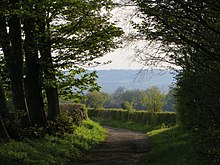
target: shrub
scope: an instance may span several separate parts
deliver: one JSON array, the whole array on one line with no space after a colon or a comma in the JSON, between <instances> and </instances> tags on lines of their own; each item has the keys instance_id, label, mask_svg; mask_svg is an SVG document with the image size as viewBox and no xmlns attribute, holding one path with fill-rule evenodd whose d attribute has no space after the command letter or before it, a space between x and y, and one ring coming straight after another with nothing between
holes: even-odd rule
<instances>
[{"instance_id":1,"label":"shrub","mask_svg":"<svg viewBox=\"0 0 220 165\"><path fill-rule=\"evenodd\" d=\"M57 118L53 121L48 121L48 132L50 135L61 136L65 134L66 133L71 133L69 134L73 133L74 129L76 125L74 124L72 116L71 116L66 112L62 112L61 114L57 116Z\"/></svg>"},{"instance_id":2,"label":"shrub","mask_svg":"<svg viewBox=\"0 0 220 165\"><path fill-rule=\"evenodd\" d=\"M27 138L40 138L44 137L46 132L44 128L42 127L32 126L27 128L23 126L22 122L21 121L22 118L26 117L27 113L26 113L22 111L11 111L10 113L6 114L6 116L4 118L4 123L7 130L9 134L11 139L17 140L21 140Z\"/></svg>"},{"instance_id":3,"label":"shrub","mask_svg":"<svg viewBox=\"0 0 220 165\"><path fill-rule=\"evenodd\" d=\"M81 124L82 121L87 119L87 110L85 106L86 105L80 104L61 104L60 107L61 112L65 112L73 118L73 120L74 124L78 125Z\"/></svg>"}]
</instances>

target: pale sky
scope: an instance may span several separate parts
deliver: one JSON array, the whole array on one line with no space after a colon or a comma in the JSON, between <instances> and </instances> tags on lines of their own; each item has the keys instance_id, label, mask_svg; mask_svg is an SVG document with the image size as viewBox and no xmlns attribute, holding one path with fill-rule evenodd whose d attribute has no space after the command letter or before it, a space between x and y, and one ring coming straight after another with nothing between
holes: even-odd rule
<instances>
[{"instance_id":1,"label":"pale sky","mask_svg":"<svg viewBox=\"0 0 220 165\"><path fill-rule=\"evenodd\" d=\"M126 48L121 48L116 50L113 52L109 53L102 57L96 60L96 61L100 62L104 62L111 61L111 63L105 65L101 65L94 68L94 69L101 70L118 69L142 69L143 67L143 65L137 62L134 62L134 57L135 53L133 48L125 47Z\"/></svg>"},{"instance_id":2,"label":"pale sky","mask_svg":"<svg viewBox=\"0 0 220 165\"><path fill-rule=\"evenodd\" d=\"M139 69L156 68L165 69L166 67L171 66L175 68L177 68L177 67L164 62L160 62L156 64L158 66L148 66L144 65L147 63L147 65L151 64L151 62L138 59L136 56L136 52L138 49L141 50L145 47L149 47L141 53L141 57L147 56L146 55L146 53L151 56L154 56L156 53L158 57L164 57L164 53L159 51L155 48L161 45L157 43L149 45L149 41L134 41L136 42L127 43L123 43L127 46L123 46L123 48L116 49L116 50L110 53L107 53L105 56L95 60L96 61L100 62L104 62L111 61L111 63L105 65L101 65L93 68L91 69L99 70L120 69L136 69L141 70ZM125 6L123 7L118 7L112 10L112 17L111 21L115 23L117 26L122 28L125 33L125 35L128 34L137 34L137 30L133 29L131 23L129 22L133 21L137 23L141 22L141 20L136 16L137 10L135 6ZM141 61L139 62L136 61Z\"/></svg>"},{"instance_id":3,"label":"pale sky","mask_svg":"<svg viewBox=\"0 0 220 165\"><path fill-rule=\"evenodd\" d=\"M105 56L98 59L95 61L102 62L111 61L111 63L105 65L101 65L97 67L94 67L94 69L100 70L107 69L105 70L114 69L139 69L143 68L143 65L137 62L135 62L133 61L135 53L134 49L137 45L133 44L133 45L126 46L123 48L116 49L115 51L107 54ZM130 20L138 20L134 17L135 7L133 6L129 6L125 7L122 7L118 8L118 7L113 10L112 13L113 16L111 21L112 21L115 23L124 30L125 34L135 31L132 27L130 23Z\"/></svg>"}]
</instances>

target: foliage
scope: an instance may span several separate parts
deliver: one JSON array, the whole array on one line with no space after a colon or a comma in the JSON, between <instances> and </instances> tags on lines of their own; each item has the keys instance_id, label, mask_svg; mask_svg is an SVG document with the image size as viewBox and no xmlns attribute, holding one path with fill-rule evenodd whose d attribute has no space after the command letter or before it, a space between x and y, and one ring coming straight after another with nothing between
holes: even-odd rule
<instances>
[{"instance_id":1,"label":"foliage","mask_svg":"<svg viewBox=\"0 0 220 165\"><path fill-rule=\"evenodd\" d=\"M220 160L219 161L220 154L217 148L220 135L219 132L220 125L219 102L219 88L220 80L219 78L220 70L219 66L220 58L219 44L220 34L219 28L220 20L219 14L220 10L220 4L218 0L204 0L198 1L188 0L183 1L175 0L155 1L151 0L147 1L143 0L134 0L138 6L140 13L140 15L143 21L139 24L135 26L143 36L143 38L151 40L151 43L157 45L157 53L153 54L149 53L151 55L145 57L147 63L167 62L183 68L179 71L177 91L177 111L179 111L179 118L181 122L188 130L193 132L195 141L197 142L197 146L198 152L202 154L209 162L209 164L219 164Z\"/></svg>"},{"instance_id":2,"label":"foliage","mask_svg":"<svg viewBox=\"0 0 220 165\"><path fill-rule=\"evenodd\" d=\"M77 103L79 104L73 103L74 104L64 103L66 104L61 104L60 106L61 112L67 113L69 117L70 116L71 116L73 120L73 122L75 125L79 125L83 122L82 121L87 119L87 110L85 106L86 105L81 104Z\"/></svg>"},{"instance_id":3,"label":"foliage","mask_svg":"<svg viewBox=\"0 0 220 165\"><path fill-rule=\"evenodd\" d=\"M176 110L176 104L175 93L175 89L170 89L168 93L165 95L165 100L164 98L165 102L165 105L164 103L163 109L166 111L171 111L175 112Z\"/></svg>"},{"instance_id":4,"label":"foliage","mask_svg":"<svg viewBox=\"0 0 220 165\"><path fill-rule=\"evenodd\" d=\"M128 103L132 104L133 107L138 110L143 110L145 108L143 104L142 105L142 101L144 96L144 91L140 90L125 90L120 96L120 100L122 103L122 104L126 102L130 102Z\"/></svg>"},{"instance_id":5,"label":"foliage","mask_svg":"<svg viewBox=\"0 0 220 165\"><path fill-rule=\"evenodd\" d=\"M85 91L99 90L99 87L96 82L97 76L95 72L89 72L83 68L90 66L98 65L95 59L104 55L104 54L113 50L119 46L118 38L123 34L122 28L116 27L114 23L110 22L111 17L110 12L114 5L111 0L88 1L74 0L57 0L53 1L47 0L22 0L8 1L0 1L0 47L3 53L0 58L2 69L7 72L4 75L4 87L8 88L12 96L12 105L16 112L22 110L29 113L26 117L22 117L18 120L23 120L20 125L30 128L31 124L40 128L47 129L47 119L53 120L48 125L57 128L61 126L63 130L58 130L63 133L65 124L69 125L72 119L62 115L58 117L59 113L59 95L64 99L68 100L73 98L76 103L83 98ZM47 114L43 111L47 105ZM82 119L75 116L75 121ZM10 82L9 88L7 83Z\"/></svg>"},{"instance_id":6,"label":"foliage","mask_svg":"<svg viewBox=\"0 0 220 165\"><path fill-rule=\"evenodd\" d=\"M73 120L72 116L71 116L67 113L62 113L58 115L54 121L50 120L48 122L48 132L50 135L57 136L62 136L66 133L70 133L69 134L73 133L76 126Z\"/></svg>"},{"instance_id":7,"label":"foliage","mask_svg":"<svg viewBox=\"0 0 220 165\"><path fill-rule=\"evenodd\" d=\"M11 111L13 112L9 113L5 116L4 115L4 120L5 126L7 130L10 135L11 138L15 140L21 140L25 138L40 138L44 137L45 133L45 130L41 127L35 127L34 125L28 128L23 127L21 123L22 122L21 119L22 118L28 114L21 111Z\"/></svg>"},{"instance_id":8,"label":"foliage","mask_svg":"<svg viewBox=\"0 0 220 165\"><path fill-rule=\"evenodd\" d=\"M81 125L83 121L87 119L87 111L84 105L75 103L73 104L61 104L60 107L61 113L57 116L55 120L49 120L48 123L47 130L50 135L57 136L62 136L67 133L72 134L76 128L77 126Z\"/></svg>"},{"instance_id":9,"label":"foliage","mask_svg":"<svg viewBox=\"0 0 220 165\"><path fill-rule=\"evenodd\" d=\"M215 62L217 62L219 58L219 44L218 42L220 35L218 27L220 21L219 16L219 2L216 0L205 1L207 0L195 1L192 0L188 1L169 0L161 1L156 2L152 0L144 1L146 0L133 0L137 5L140 12L139 16L141 17L141 23L134 25L139 31L143 36L143 38L147 40L151 40L152 45L157 43L159 47L156 54L150 54L143 59L147 59L149 63L154 63L157 61L172 63L185 69L186 68L193 70L194 69L198 70L211 67L213 69L216 67ZM163 57L160 53L164 53Z\"/></svg>"},{"instance_id":10,"label":"foliage","mask_svg":"<svg viewBox=\"0 0 220 165\"><path fill-rule=\"evenodd\" d=\"M87 105L88 106L96 109L99 108L103 108L106 101L107 102L109 100L110 96L107 94L102 92L96 91L92 91L94 92L89 92L87 95L88 100L86 101Z\"/></svg>"},{"instance_id":11,"label":"foliage","mask_svg":"<svg viewBox=\"0 0 220 165\"><path fill-rule=\"evenodd\" d=\"M127 101L125 101L122 105L122 107L125 111L126 109L128 113L136 112L135 111L133 108L133 107L132 103L131 103Z\"/></svg>"},{"instance_id":12,"label":"foliage","mask_svg":"<svg viewBox=\"0 0 220 165\"><path fill-rule=\"evenodd\" d=\"M164 106L164 96L157 87L153 86L152 87L145 91L144 96L142 101L145 106L149 112L158 112L162 111L162 107Z\"/></svg>"},{"instance_id":13,"label":"foliage","mask_svg":"<svg viewBox=\"0 0 220 165\"><path fill-rule=\"evenodd\" d=\"M80 101L85 99L85 91L90 91L99 90L100 88L97 83L96 81L98 77L95 71L91 72L83 68L74 67L73 69L69 69L69 70L65 72L61 71L57 73L58 79L58 83L59 91L60 98L66 101L70 100L76 102L80 102Z\"/></svg>"},{"instance_id":14,"label":"foliage","mask_svg":"<svg viewBox=\"0 0 220 165\"><path fill-rule=\"evenodd\" d=\"M88 109L88 116L97 118L104 119L108 120L108 119L124 121L125 122L129 121L138 123L142 124L146 126L159 126L163 125L168 126L174 126L176 123L176 113L168 112L159 112L155 113L143 111L137 111L129 113L125 110L116 110L114 109L110 110L106 109L100 110Z\"/></svg>"},{"instance_id":15,"label":"foliage","mask_svg":"<svg viewBox=\"0 0 220 165\"><path fill-rule=\"evenodd\" d=\"M162 91L161 93L157 87L152 87L146 90L127 90L123 87L119 87L112 95L102 92L92 92L87 94L87 96L88 100L86 101L87 107L94 107L93 103L98 102L95 104L99 105L97 104L101 105L97 108L104 108L102 107L109 108L125 108L124 105L125 103L128 104L132 105L132 109L141 110L148 110L148 107L152 109L155 108L155 110L159 110L159 111L163 110L170 111L175 111L173 110L174 104L174 99L173 92L169 90L168 94L163 94Z\"/></svg>"},{"instance_id":16,"label":"foliage","mask_svg":"<svg viewBox=\"0 0 220 165\"><path fill-rule=\"evenodd\" d=\"M65 134L63 138L51 136L47 136L43 139L37 140L29 140L25 142L18 142L14 141L6 143L1 145L0 150L0 154L1 164L20 165L24 164L29 165L55 165L66 164L71 159L69 158L80 156L84 151L89 149L94 145L104 140L105 135L102 133L106 132L96 123L90 120L85 120L81 126L76 128L75 134Z\"/></svg>"},{"instance_id":17,"label":"foliage","mask_svg":"<svg viewBox=\"0 0 220 165\"><path fill-rule=\"evenodd\" d=\"M219 141L220 140L219 119L220 113L216 110L220 108L219 103L219 99L218 95L219 91L219 85L208 86L213 79L213 73L209 73L197 74L188 75L187 77L184 76L180 77L178 85L177 93L178 95L177 99L178 117L181 123L188 129L192 132L195 139L196 147L199 153L208 158L212 163L216 164L220 161ZM204 77L206 77L206 82L203 81ZM193 81L195 83L189 83ZM217 77L214 78L217 79Z\"/></svg>"}]
</instances>

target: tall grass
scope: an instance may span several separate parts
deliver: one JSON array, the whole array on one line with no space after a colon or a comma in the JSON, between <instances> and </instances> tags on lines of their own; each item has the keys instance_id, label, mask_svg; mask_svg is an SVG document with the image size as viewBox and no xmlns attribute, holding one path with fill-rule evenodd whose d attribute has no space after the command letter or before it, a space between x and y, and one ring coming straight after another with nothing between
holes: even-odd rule
<instances>
[{"instance_id":1,"label":"tall grass","mask_svg":"<svg viewBox=\"0 0 220 165\"><path fill-rule=\"evenodd\" d=\"M65 164L71 159L69 158L80 156L84 151L89 149L94 145L104 140L105 136L105 130L96 123L90 120L85 120L87 121L83 121L83 124L75 130L74 134L67 134L62 138L51 136L47 136L43 139L33 140L27 140L24 142L19 142L13 141L5 144L1 144L0 149L0 164L5 165L60 165Z\"/></svg>"}]
</instances>

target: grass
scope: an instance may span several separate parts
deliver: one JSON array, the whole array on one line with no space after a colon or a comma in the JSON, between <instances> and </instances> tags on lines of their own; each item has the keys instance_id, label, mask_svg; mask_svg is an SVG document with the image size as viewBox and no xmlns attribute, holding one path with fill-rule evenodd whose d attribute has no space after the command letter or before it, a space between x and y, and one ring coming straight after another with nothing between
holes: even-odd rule
<instances>
[{"instance_id":1,"label":"grass","mask_svg":"<svg viewBox=\"0 0 220 165\"><path fill-rule=\"evenodd\" d=\"M62 138L51 136L47 136L43 139L33 140L27 140L24 142L18 142L14 141L3 144L1 144L0 149L0 164L9 165L24 165L22 164L29 165L63 165L67 163L72 157L76 157L81 155L85 151L89 149L94 145L104 140L105 136L105 131L101 126L94 122L90 120L85 120L82 125L75 130L74 134L67 134Z\"/></svg>"},{"instance_id":2,"label":"grass","mask_svg":"<svg viewBox=\"0 0 220 165\"><path fill-rule=\"evenodd\" d=\"M167 128L160 127L156 128L144 126L140 124L129 122L123 122L115 120L109 120L97 119L98 118L94 119L101 124L104 125L120 128L124 128L137 131L146 133L146 135L148 138L150 144L151 150L147 153L145 158L141 163L141 165L197 165L205 165L206 163L202 161L200 161L200 159L198 155L195 151L193 147L193 143L192 143L190 134L185 131L185 130L178 126Z\"/></svg>"},{"instance_id":3,"label":"grass","mask_svg":"<svg viewBox=\"0 0 220 165\"><path fill-rule=\"evenodd\" d=\"M110 120L95 118L91 118L95 121L101 124L102 125L110 126L118 128L130 129L131 130L145 133L150 131L156 129L156 127L151 127L143 126L143 124L141 124L129 121L125 122L124 122L117 120Z\"/></svg>"},{"instance_id":4,"label":"grass","mask_svg":"<svg viewBox=\"0 0 220 165\"><path fill-rule=\"evenodd\" d=\"M188 134L185 130L178 126L170 128L163 128L155 130L152 131L147 133L148 138L151 146L151 151L147 154L146 159L142 164L159 165L200 165L205 164L204 162L200 161L200 159L198 155L195 151L192 143L190 134Z\"/></svg>"}]
</instances>

